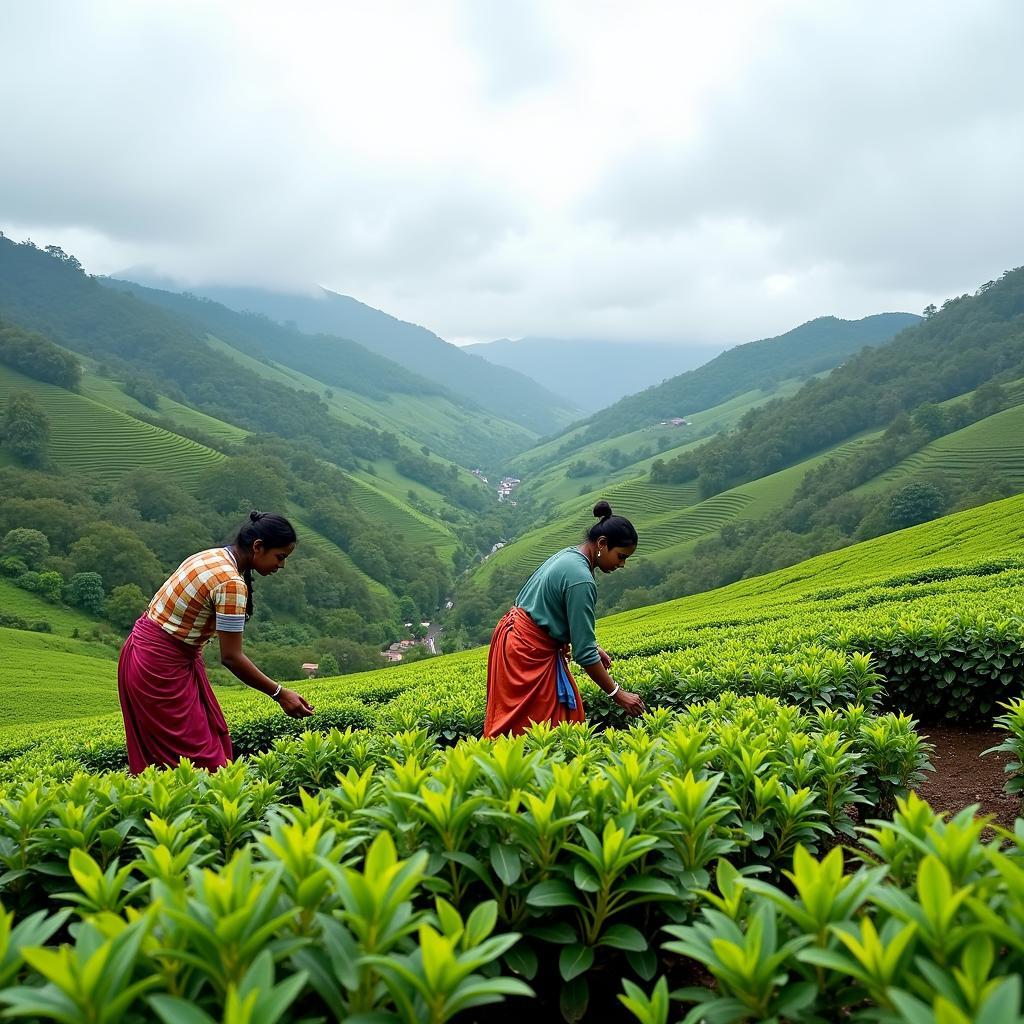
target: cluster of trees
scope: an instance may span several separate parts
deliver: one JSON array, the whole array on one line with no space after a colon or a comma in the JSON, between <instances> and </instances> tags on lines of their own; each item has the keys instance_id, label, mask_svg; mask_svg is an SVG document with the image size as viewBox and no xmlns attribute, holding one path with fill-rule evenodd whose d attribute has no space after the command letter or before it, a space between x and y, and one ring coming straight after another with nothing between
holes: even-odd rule
<instances>
[{"instance_id":1,"label":"cluster of trees","mask_svg":"<svg viewBox=\"0 0 1024 1024\"><path fill-rule=\"evenodd\" d=\"M418 454L405 449L395 461L396 468L403 476L416 481L438 492L459 508L476 512L481 512L491 507L495 501L495 495L478 482L469 483L461 478L457 467L452 463L444 463L429 459L429 448L424 447Z\"/></svg>"},{"instance_id":2,"label":"cluster of trees","mask_svg":"<svg viewBox=\"0 0 1024 1024\"><path fill-rule=\"evenodd\" d=\"M7 365L34 379L51 383L70 390L77 390L81 380L81 368L77 359L70 353L60 348L39 333L26 330L0 318L0 363Z\"/></svg>"},{"instance_id":3,"label":"cluster of trees","mask_svg":"<svg viewBox=\"0 0 1024 1024\"><path fill-rule=\"evenodd\" d=\"M51 557L49 537L38 529L17 527L7 531L0 542L0 574L12 578L16 585L55 605L62 604L78 608L92 616L102 618L122 631L128 629L148 603L148 596L136 583L130 582L115 586L107 593L102 576L96 571L73 571L80 558L84 564L92 560L87 545L96 538L78 541L68 553L68 558Z\"/></svg>"},{"instance_id":4,"label":"cluster of trees","mask_svg":"<svg viewBox=\"0 0 1024 1024\"><path fill-rule=\"evenodd\" d=\"M0 537L4 537L0 571L46 599L78 607L124 632L173 568L194 551L228 542L250 509L307 509L309 522L346 553L342 556L314 539L301 540L285 572L256 582L256 616L246 632L254 654L267 660L282 679L298 678L302 662L332 657L343 672L381 667L380 646L407 636L396 599L371 587L366 576L380 580L394 592L407 595L418 617L432 616L451 589L451 570L430 551L413 547L360 514L346 500L350 483L342 472L301 447L277 438L254 438L206 473L194 495L156 471L137 471L111 487L72 476L15 467L0 467Z\"/></svg>"},{"instance_id":5,"label":"cluster of trees","mask_svg":"<svg viewBox=\"0 0 1024 1024\"><path fill-rule=\"evenodd\" d=\"M704 497L753 479L768 475L865 430L878 428L922 405L945 401L993 380L1024 376L1024 268L1019 268L986 285L974 295L948 300L938 311L882 348L864 350L824 378L810 381L793 397L776 400L747 413L736 429L672 460L655 464L650 475L655 482L678 483L698 479Z\"/></svg>"}]
</instances>

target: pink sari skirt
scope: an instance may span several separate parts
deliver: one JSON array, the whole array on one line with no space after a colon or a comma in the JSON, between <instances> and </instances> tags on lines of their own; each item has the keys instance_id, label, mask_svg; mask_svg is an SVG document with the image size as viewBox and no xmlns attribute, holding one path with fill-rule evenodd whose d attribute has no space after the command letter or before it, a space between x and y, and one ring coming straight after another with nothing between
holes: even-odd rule
<instances>
[{"instance_id":1,"label":"pink sari skirt","mask_svg":"<svg viewBox=\"0 0 1024 1024\"><path fill-rule=\"evenodd\" d=\"M232 757L232 745L225 720L206 673L199 647L185 643L171 636L144 614L136 622L121 651L118 667L118 687L125 728L129 768L136 775L150 765L175 766L181 758L188 758L198 767L214 770L226 764Z\"/></svg>"}]
</instances>

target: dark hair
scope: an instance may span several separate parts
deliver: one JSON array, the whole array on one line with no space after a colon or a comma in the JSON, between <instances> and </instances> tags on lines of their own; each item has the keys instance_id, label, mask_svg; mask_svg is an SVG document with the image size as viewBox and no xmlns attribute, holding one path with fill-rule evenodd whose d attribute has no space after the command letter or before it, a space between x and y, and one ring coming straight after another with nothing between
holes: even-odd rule
<instances>
[{"instance_id":1,"label":"dark hair","mask_svg":"<svg viewBox=\"0 0 1024 1024\"><path fill-rule=\"evenodd\" d=\"M237 533L233 543L241 551L250 551L256 540L261 540L266 549L283 548L295 543L297 539L296 533L291 523L283 516L252 510L249 516L249 521L243 524ZM253 584L251 566L243 571L243 577L247 590L247 601L245 615L247 620L253 615Z\"/></svg>"},{"instance_id":2,"label":"dark hair","mask_svg":"<svg viewBox=\"0 0 1024 1024\"><path fill-rule=\"evenodd\" d=\"M610 505L607 501L601 500L594 506L593 515L601 520L587 531L587 539L596 542L601 536L605 537L609 548L635 546L638 542L637 532L632 523L624 517L614 515Z\"/></svg>"}]
</instances>

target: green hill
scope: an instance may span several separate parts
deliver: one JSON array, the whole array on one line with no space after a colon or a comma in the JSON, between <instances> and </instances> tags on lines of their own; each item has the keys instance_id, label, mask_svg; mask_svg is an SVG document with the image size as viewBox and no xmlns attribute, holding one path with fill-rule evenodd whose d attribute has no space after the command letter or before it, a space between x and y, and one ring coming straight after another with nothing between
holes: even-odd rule
<instances>
[{"instance_id":1,"label":"green hill","mask_svg":"<svg viewBox=\"0 0 1024 1024\"><path fill-rule=\"evenodd\" d=\"M487 462L527 446L537 433L516 425L480 401L481 390L472 399L436 381L343 337L308 334L254 313L240 313L212 300L145 287L127 281L100 279L104 284L174 313L238 362L265 378L320 395L337 419L382 430L397 430L418 446L423 443L463 465Z\"/></svg>"},{"instance_id":2,"label":"green hill","mask_svg":"<svg viewBox=\"0 0 1024 1024\"><path fill-rule=\"evenodd\" d=\"M586 427L580 427L556 439L534 447L511 460L516 474L523 482L518 490L540 503L552 501L559 505L568 503L591 491L647 473L656 460L670 460L693 448L717 433L734 427L748 411L766 402L793 394L802 386L802 381L784 381L769 391L756 390L745 393L688 417L686 425L658 424L610 438L587 442Z\"/></svg>"},{"instance_id":3,"label":"green hill","mask_svg":"<svg viewBox=\"0 0 1024 1024\"><path fill-rule=\"evenodd\" d=\"M751 390L770 388L786 380L813 375L837 366L848 357L866 346L887 344L899 331L921 320L917 316L905 313L884 313L849 322L831 316L818 318L777 337L747 343L730 349L698 368L623 399L587 420L585 438L589 441L616 436L675 417L687 417Z\"/></svg>"},{"instance_id":4,"label":"green hill","mask_svg":"<svg viewBox=\"0 0 1024 1024\"><path fill-rule=\"evenodd\" d=\"M734 431L670 462L661 477L665 481L699 478L704 495L765 475L867 430L884 428L901 414L912 414L922 406L940 403L991 382L1014 380L1024 376L1024 268L1018 268L979 288L977 292L946 301L940 310L902 332L887 345L858 353L826 377L810 382L795 395L752 412Z\"/></svg>"},{"instance_id":5,"label":"green hill","mask_svg":"<svg viewBox=\"0 0 1024 1024\"><path fill-rule=\"evenodd\" d=\"M197 289L201 294L235 310L259 313L281 324L291 324L306 332L351 340L453 393L502 419L518 424L537 435L550 433L567 425L578 414L576 409L532 379L513 370L495 366L448 343L425 328L398 319L348 297L322 288L313 296L279 293L253 288L205 287ZM274 358L303 369L290 356L279 352ZM344 377L345 365L340 363L339 372ZM320 349L321 355L328 355L330 350Z\"/></svg>"}]
</instances>

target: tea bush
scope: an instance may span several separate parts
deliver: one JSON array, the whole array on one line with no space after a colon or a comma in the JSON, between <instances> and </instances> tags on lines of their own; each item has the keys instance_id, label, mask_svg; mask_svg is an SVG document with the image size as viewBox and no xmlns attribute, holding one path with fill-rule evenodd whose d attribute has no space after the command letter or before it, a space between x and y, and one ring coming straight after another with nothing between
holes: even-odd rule
<instances>
[{"instance_id":1,"label":"tea bush","mask_svg":"<svg viewBox=\"0 0 1024 1024\"><path fill-rule=\"evenodd\" d=\"M716 989L686 987L670 993L664 975L649 995L634 981L625 980L622 1003L642 1024L667 1024L668 1020L730 1022L757 1020L798 1021L866 1020L932 1024L1009 1024L1023 1020L1021 977L1024 972L1024 825L1020 820L1014 833L998 827L993 838L985 838L986 817L975 818L976 807L969 807L948 821L912 794L900 801L894 818L865 830L863 864L846 872L838 849L819 860L798 847L785 886L743 876L725 860L717 864L715 888L702 892L705 902L690 923L666 926L662 950L700 962L716 980ZM672 1013L670 999L690 1005L689 1012Z\"/></svg>"},{"instance_id":2,"label":"tea bush","mask_svg":"<svg viewBox=\"0 0 1024 1024\"><path fill-rule=\"evenodd\" d=\"M855 807L880 808L918 782L927 766L927 748L904 716L871 716L862 706L808 713L766 697L727 694L679 714L657 709L628 730L539 725L519 740L467 741L443 751L424 730L397 733L348 730L278 739L270 750L211 774L191 768L62 778L59 766L42 778L9 780L0 789L0 879L9 930L15 918L33 939L15 942L10 980L21 974L23 983L0 993L13 1012L32 1017L62 1006L67 1019L90 1019L86 1008L109 1007L110 1019L151 1012L166 1020L205 1019L174 1014L221 1014L256 991L282 1012L313 1015L389 1012L401 1020L448 1020L457 1010L503 994L527 994L526 981L557 992L573 1014L587 1003L586 973L593 968L651 979L659 961L647 938L665 923L690 921L716 861L725 856L742 871L766 863L785 864L800 844L814 850L853 833ZM52 934L70 940L57 952L36 948ZM54 904L67 906L79 923L66 932L67 909L50 918Z\"/></svg>"}]
</instances>

